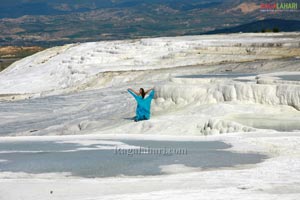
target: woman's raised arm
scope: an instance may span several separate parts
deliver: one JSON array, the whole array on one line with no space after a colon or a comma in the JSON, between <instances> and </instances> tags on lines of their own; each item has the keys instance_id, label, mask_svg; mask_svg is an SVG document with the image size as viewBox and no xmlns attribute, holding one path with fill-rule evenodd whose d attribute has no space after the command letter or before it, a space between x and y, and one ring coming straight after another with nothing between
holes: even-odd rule
<instances>
[{"instance_id":1,"label":"woman's raised arm","mask_svg":"<svg viewBox=\"0 0 300 200\"><path fill-rule=\"evenodd\" d=\"M147 94L152 90L154 90L154 87L149 89L145 92L145 96Z\"/></svg>"},{"instance_id":2,"label":"woman's raised arm","mask_svg":"<svg viewBox=\"0 0 300 200\"><path fill-rule=\"evenodd\" d=\"M140 94L136 91L130 88L127 89L131 91L135 94L138 95Z\"/></svg>"}]
</instances>

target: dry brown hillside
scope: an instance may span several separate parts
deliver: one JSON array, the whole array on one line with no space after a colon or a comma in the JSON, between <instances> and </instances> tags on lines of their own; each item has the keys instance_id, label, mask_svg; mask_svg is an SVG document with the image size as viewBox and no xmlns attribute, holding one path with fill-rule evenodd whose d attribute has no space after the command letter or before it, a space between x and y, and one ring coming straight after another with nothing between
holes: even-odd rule
<instances>
[{"instance_id":1,"label":"dry brown hillside","mask_svg":"<svg viewBox=\"0 0 300 200\"><path fill-rule=\"evenodd\" d=\"M33 54L42 50L44 49L41 47L36 46L28 47L18 47L10 46L6 46L4 47L0 47L0 72L14 62L20 59Z\"/></svg>"}]
</instances>

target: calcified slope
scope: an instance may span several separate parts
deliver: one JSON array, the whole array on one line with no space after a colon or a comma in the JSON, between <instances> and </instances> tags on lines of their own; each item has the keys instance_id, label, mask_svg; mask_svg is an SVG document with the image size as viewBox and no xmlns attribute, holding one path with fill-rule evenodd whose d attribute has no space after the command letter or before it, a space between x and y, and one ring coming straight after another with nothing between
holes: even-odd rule
<instances>
[{"instance_id":1,"label":"calcified slope","mask_svg":"<svg viewBox=\"0 0 300 200\"><path fill-rule=\"evenodd\" d=\"M286 33L284 34L247 34L148 39L128 41L105 42L70 45L50 49L18 62L0 74L0 90L4 101L0 101L0 135L5 137L0 137L0 170L2 165L11 164L16 171L0 171L0 197L5 196L5 199L121 199L256 199L298 199L300 192L300 158L300 124L300 84L299 33ZM271 156L268 160L254 166L236 166L223 170L213 169L207 171L180 163L173 165L161 164L160 169L164 176L152 176L97 178L89 179L77 177L66 169L61 174L44 166L35 165L41 172L33 175L30 169L35 161L52 155L62 158L71 158L85 162L96 162L92 156L87 160L83 151L91 151L103 148L116 148L125 139L145 139L160 140L164 139L213 141L220 140L233 145L232 150L240 152L258 151ZM143 87L147 88L155 86L156 96L152 104L152 115L151 120L134 123L131 119L134 115L135 103L133 99L125 90L129 87L136 88ZM26 169L13 162L26 159L30 153L33 159L24 161L28 164ZM70 153L75 151L78 157L72 157ZM16 143L19 148L11 149Z\"/></svg>"},{"instance_id":2,"label":"calcified slope","mask_svg":"<svg viewBox=\"0 0 300 200\"><path fill-rule=\"evenodd\" d=\"M264 77L258 78L254 76L244 77L229 78L229 77L220 75L197 78L197 76L178 77L170 79L170 81L157 88L156 111L163 111L171 109L178 109L190 106L197 108L202 106L213 107L212 105L218 105L220 106L218 111L212 110L217 115L234 113L241 109L241 104L245 104L249 107L247 112L257 112L257 104L268 105L263 108L269 107L269 111L261 111L264 113L271 113L276 111L275 107L289 106L293 109L300 110L300 87L298 81L280 80L274 75L274 78L270 73L269 78L266 74ZM229 121L212 118L201 123L197 123L197 126L202 134L206 134L236 132L245 132L254 131L254 129L236 124ZM201 118L207 118L213 114L209 112L207 116L195 115L192 118L196 117L199 122ZM227 110L228 104L236 104L231 111ZM266 82L267 80L274 84L261 84L261 82ZM293 76L300 77L300 73L293 73ZM204 108L198 112L203 114ZM276 74L280 77L280 72ZM270 116L266 116L268 119ZM298 114L298 119L300 119Z\"/></svg>"},{"instance_id":3,"label":"calcified slope","mask_svg":"<svg viewBox=\"0 0 300 200\"><path fill-rule=\"evenodd\" d=\"M275 80L272 82L272 78L266 79L262 78L258 79L257 83L253 82L244 83L239 81L226 80L221 80L217 78L173 78L170 83L158 88L158 97L157 101L165 103L169 105L197 103L202 104L209 104L230 101L250 102L253 103L273 105L286 105L291 106L300 111L300 88L299 81L284 81L280 82ZM261 84L266 82L268 81L274 84ZM300 76L299 72L297 76Z\"/></svg>"},{"instance_id":4,"label":"calcified slope","mask_svg":"<svg viewBox=\"0 0 300 200\"><path fill-rule=\"evenodd\" d=\"M292 57L300 55L300 34L296 33L286 33L284 34L243 34L229 35L195 36L133 40L76 44L52 48L36 54L15 63L0 74L0 94L22 94L43 93L60 90L62 92L70 90L75 90L83 87L99 78L103 72L158 69L191 65L208 64L214 64L224 62L238 62L253 61L261 59L271 59Z\"/></svg>"},{"instance_id":5,"label":"calcified slope","mask_svg":"<svg viewBox=\"0 0 300 200\"><path fill-rule=\"evenodd\" d=\"M0 135L24 135L75 134L90 133L94 131L122 133L129 131L133 133L182 134L215 134L235 132L246 132L253 131L257 128L266 128L260 124L256 125L259 120L252 116L253 123L243 123L248 116L238 116L244 114L265 113L264 118L270 118L274 113L286 117L274 119L285 123L290 119L299 120L300 98L299 80L283 80L280 76L290 74L286 72L256 75L256 73L279 71L294 71L300 69L299 55L299 33L286 33L284 34L246 34L145 39L134 41L120 41L79 44L53 48L24 59L16 63L1 74L0 84L1 98L7 100L27 98L32 96L41 98L12 102L4 102L0 104L0 113L2 117ZM126 88L131 87L151 87L155 85L156 97L153 103L153 119L150 121L132 124L129 118L133 116L134 104L130 95L126 94ZM222 72L231 73L231 75L214 75L200 76L207 73L216 74ZM293 121L286 129L291 130L298 128ZM224 64L211 64L218 62L228 62ZM242 75L233 73L251 73ZM170 131L160 132L165 128Z\"/></svg>"}]
</instances>

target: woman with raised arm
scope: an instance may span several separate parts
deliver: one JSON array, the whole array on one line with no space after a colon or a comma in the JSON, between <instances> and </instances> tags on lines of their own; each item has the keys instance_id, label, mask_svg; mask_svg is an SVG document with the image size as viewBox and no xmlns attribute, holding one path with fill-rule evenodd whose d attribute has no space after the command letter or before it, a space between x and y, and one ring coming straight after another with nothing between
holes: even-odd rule
<instances>
[{"instance_id":1,"label":"woman with raised arm","mask_svg":"<svg viewBox=\"0 0 300 200\"><path fill-rule=\"evenodd\" d=\"M140 88L139 92L136 91L130 88L129 87L128 91L135 99L137 102L136 115L134 119L135 121L146 120L150 119L150 116L151 102L154 96L154 88L151 88L145 92L143 88ZM149 96L145 98L145 96L150 92Z\"/></svg>"}]
</instances>

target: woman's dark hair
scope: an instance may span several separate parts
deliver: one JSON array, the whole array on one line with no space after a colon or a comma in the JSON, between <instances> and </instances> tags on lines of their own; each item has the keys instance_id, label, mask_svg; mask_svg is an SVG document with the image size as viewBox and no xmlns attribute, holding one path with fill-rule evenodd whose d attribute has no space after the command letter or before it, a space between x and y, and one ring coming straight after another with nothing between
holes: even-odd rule
<instances>
[{"instance_id":1,"label":"woman's dark hair","mask_svg":"<svg viewBox=\"0 0 300 200\"><path fill-rule=\"evenodd\" d=\"M145 96L145 92L143 88L140 88L140 92L142 96L143 100Z\"/></svg>"}]
</instances>

